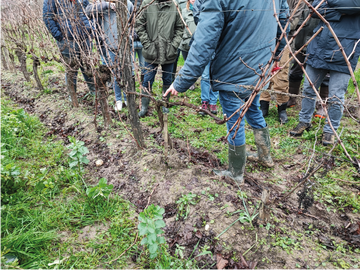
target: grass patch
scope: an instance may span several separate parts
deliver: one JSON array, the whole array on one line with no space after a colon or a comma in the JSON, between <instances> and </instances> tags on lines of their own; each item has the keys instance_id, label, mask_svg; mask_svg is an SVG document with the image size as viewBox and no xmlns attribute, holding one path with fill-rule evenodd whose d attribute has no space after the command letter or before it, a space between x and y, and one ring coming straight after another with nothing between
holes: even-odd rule
<instances>
[{"instance_id":1,"label":"grass patch","mask_svg":"<svg viewBox=\"0 0 360 270\"><path fill-rule=\"evenodd\" d=\"M197 267L192 259L187 261L170 255L167 250L168 246L164 243L162 251L156 259L150 259L150 253L140 245L141 237L135 242L137 231L137 216L131 204L116 195L108 196L109 192L100 189L86 194L86 187L82 180L84 170L76 166L70 166L74 159L69 159L68 150L58 141L45 137L46 130L40 121L35 117L30 116L21 109L16 108L10 101L3 98L1 102L2 107L1 130L2 139L1 190L1 200L2 204L1 213L1 267L6 268L81 268L85 269L94 268L125 268L131 266L142 268L157 268L161 267L172 268ZM111 261L116 258L134 243L133 247L117 260ZM104 196L93 196L100 190ZM131 258L134 254L137 258L134 263ZM77 152L87 153L80 147Z\"/></svg>"}]
</instances>

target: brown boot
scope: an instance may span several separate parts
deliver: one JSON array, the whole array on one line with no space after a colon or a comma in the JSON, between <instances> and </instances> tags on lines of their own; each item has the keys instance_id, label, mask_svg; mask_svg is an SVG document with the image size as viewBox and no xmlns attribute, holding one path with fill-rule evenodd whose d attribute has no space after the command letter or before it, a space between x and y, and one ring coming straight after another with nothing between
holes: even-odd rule
<instances>
[{"instance_id":1,"label":"brown boot","mask_svg":"<svg viewBox=\"0 0 360 270\"><path fill-rule=\"evenodd\" d=\"M299 123L295 128L290 131L290 136L296 136L294 137L301 136L305 130L309 131L311 127L311 123L309 123L299 122Z\"/></svg>"},{"instance_id":2,"label":"brown boot","mask_svg":"<svg viewBox=\"0 0 360 270\"><path fill-rule=\"evenodd\" d=\"M300 91L301 83L301 81L293 82L294 81L289 81L289 94L293 94L298 95ZM287 106L288 108L293 107L297 104L296 101L296 97L290 97L289 102L288 100Z\"/></svg>"}]
</instances>

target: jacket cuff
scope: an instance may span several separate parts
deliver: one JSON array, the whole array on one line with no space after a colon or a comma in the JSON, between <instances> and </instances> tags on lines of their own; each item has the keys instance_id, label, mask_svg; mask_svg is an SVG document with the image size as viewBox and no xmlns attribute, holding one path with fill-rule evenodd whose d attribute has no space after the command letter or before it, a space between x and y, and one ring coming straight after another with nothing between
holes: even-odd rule
<instances>
[{"instance_id":1,"label":"jacket cuff","mask_svg":"<svg viewBox=\"0 0 360 270\"><path fill-rule=\"evenodd\" d=\"M173 83L173 86L177 92L183 93L187 91L193 84L190 80L194 78L187 78L182 74L181 73L179 77L178 75Z\"/></svg>"}]
</instances>

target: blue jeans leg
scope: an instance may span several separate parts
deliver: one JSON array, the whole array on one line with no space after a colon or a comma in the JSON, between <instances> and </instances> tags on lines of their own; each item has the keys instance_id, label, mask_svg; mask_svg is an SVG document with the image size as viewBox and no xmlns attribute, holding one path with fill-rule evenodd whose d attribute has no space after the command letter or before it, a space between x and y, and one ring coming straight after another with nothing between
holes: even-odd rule
<instances>
[{"instance_id":1,"label":"blue jeans leg","mask_svg":"<svg viewBox=\"0 0 360 270\"><path fill-rule=\"evenodd\" d=\"M157 72L158 66L159 65L145 62L146 72L144 78L143 87L148 88L149 88L149 84L150 82L150 87L151 89ZM162 69L162 73L163 85L171 85L172 81L172 75L173 63L169 64L167 64L161 65Z\"/></svg>"},{"instance_id":2,"label":"blue jeans leg","mask_svg":"<svg viewBox=\"0 0 360 270\"><path fill-rule=\"evenodd\" d=\"M105 64L110 66L111 68L112 66L112 72L113 74L117 74L118 70L116 67L119 66L119 58L116 58L116 54L113 51L109 50L108 50L106 54L106 57L102 57L102 60ZM117 82L116 77L115 75L114 77L114 88L116 101L121 101L122 99L122 94L121 89ZM124 97L124 101L126 101L126 97L125 93L123 93Z\"/></svg>"},{"instance_id":3,"label":"blue jeans leg","mask_svg":"<svg viewBox=\"0 0 360 270\"><path fill-rule=\"evenodd\" d=\"M145 70L144 68L145 64L145 60L142 53L142 49L136 49L135 52L137 55L139 60L139 64L141 69L141 73L142 75L145 74Z\"/></svg>"},{"instance_id":4,"label":"blue jeans leg","mask_svg":"<svg viewBox=\"0 0 360 270\"><path fill-rule=\"evenodd\" d=\"M210 61L207 66L205 68L202 75L201 80L201 98L202 102L207 101L205 102L210 102L210 87L211 89L210 80L210 74L209 76L210 68Z\"/></svg>"},{"instance_id":5,"label":"blue jeans leg","mask_svg":"<svg viewBox=\"0 0 360 270\"><path fill-rule=\"evenodd\" d=\"M68 79L72 79L74 84L75 90L76 92L77 79L79 66L83 74L85 80L91 93L95 93L95 88L94 81L92 76L88 76L84 74L84 70L81 59L80 50L82 50L86 52L91 51L92 46L89 40L84 40L80 42L76 42L71 40L65 40L65 39L60 42L56 42L59 48L64 60L67 64L65 78L66 83L68 86Z\"/></svg>"},{"instance_id":6,"label":"blue jeans leg","mask_svg":"<svg viewBox=\"0 0 360 270\"><path fill-rule=\"evenodd\" d=\"M218 96L219 96L218 91L214 92L210 87L210 94L209 92L210 102L209 101L210 105L215 105L217 104Z\"/></svg>"},{"instance_id":7,"label":"blue jeans leg","mask_svg":"<svg viewBox=\"0 0 360 270\"><path fill-rule=\"evenodd\" d=\"M224 114L230 116L246 102L249 96L249 93L235 93L227 91L219 91L219 97L221 105L223 109ZM266 127L266 123L259 108L259 101L260 95L257 95L249 109L245 115L245 118L252 128L257 129L264 128ZM232 139L236 130L236 126L231 132L228 138L229 145L239 146L245 144L245 119L241 120L240 127L235 138L236 139ZM231 118L227 123L227 130L229 131L233 126L239 117L241 112L241 110Z\"/></svg>"},{"instance_id":8,"label":"blue jeans leg","mask_svg":"<svg viewBox=\"0 0 360 270\"><path fill-rule=\"evenodd\" d=\"M142 86L146 88L150 91L151 91L152 87L155 77L155 76L157 72L158 65L157 64L153 64L146 62L145 61L145 65L146 71L144 75L144 80Z\"/></svg>"},{"instance_id":9,"label":"blue jeans leg","mask_svg":"<svg viewBox=\"0 0 360 270\"><path fill-rule=\"evenodd\" d=\"M339 128L341 119L342 118L344 106L343 107L345 93L346 93L349 81L351 76L348 74L334 71L330 71L329 90L328 108L329 117L334 128L336 130ZM329 124L327 122L323 130L325 133L329 133L334 134Z\"/></svg>"},{"instance_id":10,"label":"blue jeans leg","mask_svg":"<svg viewBox=\"0 0 360 270\"><path fill-rule=\"evenodd\" d=\"M305 78L303 94L305 96L302 100L302 105L301 110L299 114L299 121L302 122L306 123L310 123L315 109L316 101L316 97L317 97L312 87L307 79L308 78ZM313 83L316 89L320 89L319 88L327 73L327 70L318 69L314 68L309 65L306 66L306 71L310 79ZM308 98L305 97L310 97Z\"/></svg>"},{"instance_id":11,"label":"blue jeans leg","mask_svg":"<svg viewBox=\"0 0 360 270\"><path fill-rule=\"evenodd\" d=\"M172 83L172 71L175 64L176 63L170 63L172 64L167 64L161 65L162 67L162 73L163 85L168 85L169 87Z\"/></svg>"}]
</instances>

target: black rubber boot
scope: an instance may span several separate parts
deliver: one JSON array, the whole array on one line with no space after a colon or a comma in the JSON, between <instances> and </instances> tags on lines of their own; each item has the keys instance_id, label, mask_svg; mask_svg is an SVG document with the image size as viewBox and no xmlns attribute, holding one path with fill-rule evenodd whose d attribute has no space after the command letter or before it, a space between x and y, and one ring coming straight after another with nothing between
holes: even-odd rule
<instances>
[{"instance_id":1,"label":"black rubber boot","mask_svg":"<svg viewBox=\"0 0 360 270\"><path fill-rule=\"evenodd\" d=\"M148 110L150 99L151 98L145 97L141 97L141 109L138 115L139 115L140 118L145 116ZM142 90L142 94L147 95L149 95L149 93L144 91L145 90Z\"/></svg>"},{"instance_id":2,"label":"black rubber boot","mask_svg":"<svg viewBox=\"0 0 360 270\"><path fill-rule=\"evenodd\" d=\"M278 107L278 112L279 120L281 124L284 124L288 122L288 119L286 111L287 107L287 103L288 102L284 103L279 106Z\"/></svg>"},{"instance_id":3,"label":"black rubber boot","mask_svg":"<svg viewBox=\"0 0 360 270\"><path fill-rule=\"evenodd\" d=\"M168 89L171 86L169 85L163 85L162 93L164 94ZM169 109L167 107L163 106L162 109L163 113L167 114L169 113ZM163 98L164 100L169 101L170 97L170 94L168 94L167 97L164 98L163 96Z\"/></svg>"},{"instance_id":4,"label":"black rubber boot","mask_svg":"<svg viewBox=\"0 0 360 270\"><path fill-rule=\"evenodd\" d=\"M255 139L255 143L257 147L257 153L253 153L249 152L246 153L248 159L252 161L259 162L263 165L270 168L274 166L274 163L271 157L270 151L271 147L270 137L268 128L266 127L267 128L259 129L253 129L253 131Z\"/></svg>"},{"instance_id":5,"label":"black rubber boot","mask_svg":"<svg viewBox=\"0 0 360 270\"><path fill-rule=\"evenodd\" d=\"M222 171L218 170L214 170L214 173L219 176L223 176L228 177L233 180L239 185L242 185L244 182L244 175L246 160L246 146L245 144L240 146L235 146L229 145L228 153L229 161L229 166L228 170L224 170Z\"/></svg>"},{"instance_id":6,"label":"black rubber boot","mask_svg":"<svg viewBox=\"0 0 360 270\"><path fill-rule=\"evenodd\" d=\"M298 95L300 91L301 83L301 81L295 81L297 82L289 81L289 94L293 94ZM296 97L290 97L289 101L287 102L287 106L288 108L293 107L297 104L296 101Z\"/></svg>"},{"instance_id":7,"label":"black rubber boot","mask_svg":"<svg viewBox=\"0 0 360 270\"><path fill-rule=\"evenodd\" d=\"M329 91L329 87L327 85L321 84L320 91L320 93L319 93L322 100L326 100L327 97L328 99Z\"/></svg>"},{"instance_id":8,"label":"black rubber boot","mask_svg":"<svg viewBox=\"0 0 360 270\"><path fill-rule=\"evenodd\" d=\"M260 102L260 106L261 112L262 110L263 117L267 117L269 112L269 103L271 102L262 100Z\"/></svg>"}]
</instances>

